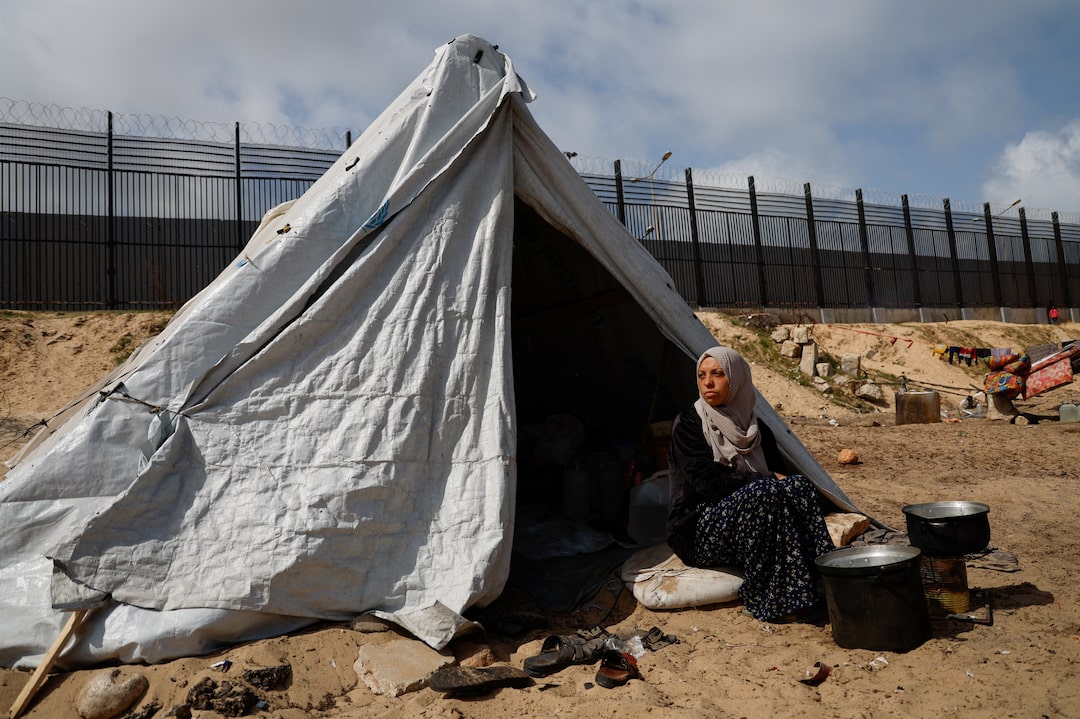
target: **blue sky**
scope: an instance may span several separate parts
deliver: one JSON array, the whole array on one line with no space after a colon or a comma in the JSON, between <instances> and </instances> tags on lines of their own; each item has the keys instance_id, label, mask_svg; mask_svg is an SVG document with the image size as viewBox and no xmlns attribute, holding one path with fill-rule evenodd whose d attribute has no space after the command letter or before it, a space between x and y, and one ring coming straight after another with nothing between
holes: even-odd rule
<instances>
[{"instance_id":1,"label":"blue sky","mask_svg":"<svg viewBox=\"0 0 1080 719\"><path fill-rule=\"evenodd\" d=\"M1024 207L1080 214L1080 4L1073 0L904 0L673 1L459 0L451 2L324 0L188 0L184 2L7 0L0 5L0 96L12 100L215 122L253 122L302 126L363 128L430 62L435 48L463 32L477 34L500 46L538 96L531 110L557 145L587 158L620 159L650 168L669 149L673 156L656 176L679 177L690 166L698 177L751 175L894 195L950 197L954 203L992 201L995 210L1022 198Z\"/></svg>"}]
</instances>

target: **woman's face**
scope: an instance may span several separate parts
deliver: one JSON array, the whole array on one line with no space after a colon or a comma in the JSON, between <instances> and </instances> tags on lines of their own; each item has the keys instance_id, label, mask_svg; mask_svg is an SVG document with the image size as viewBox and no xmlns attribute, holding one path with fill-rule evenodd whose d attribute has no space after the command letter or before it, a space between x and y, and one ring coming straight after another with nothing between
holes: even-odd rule
<instances>
[{"instance_id":1,"label":"woman's face","mask_svg":"<svg viewBox=\"0 0 1080 719\"><path fill-rule=\"evenodd\" d=\"M718 361L711 356L705 358L699 366L697 375L699 391L704 400L711 406L716 407L725 403L729 393L729 381Z\"/></svg>"}]
</instances>

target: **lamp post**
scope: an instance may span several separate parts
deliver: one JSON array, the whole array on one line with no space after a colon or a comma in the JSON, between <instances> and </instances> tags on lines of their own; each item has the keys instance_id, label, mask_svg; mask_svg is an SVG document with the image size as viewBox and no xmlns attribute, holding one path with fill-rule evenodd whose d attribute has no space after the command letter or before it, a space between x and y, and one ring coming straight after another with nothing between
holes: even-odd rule
<instances>
[{"instance_id":1,"label":"lamp post","mask_svg":"<svg viewBox=\"0 0 1080 719\"><path fill-rule=\"evenodd\" d=\"M1018 205L1023 201L1021 199L1017 199L1009 205L1003 209L992 215L991 217L998 217L1002 215L1009 210ZM986 221L982 218L973 218L972 221L978 223Z\"/></svg>"},{"instance_id":2,"label":"lamp post","mask_svg":"<svg viewBox=\"0 0 1080 719\"><path fill-rule=\"evenodd\" d=\"M648 175L640 177L631 178L629 182L636 183L644 180L648 180L650 185L650 198L654 216L654 221L653 226L649 228L641 239L649 235L651 231L655 230L657 235L657 239L660 239L658 209L655 202L654 183L654 175L660 168L672 155L672 151L666 151L663 155L661 159Z\"/></svg>"}]
</instances>

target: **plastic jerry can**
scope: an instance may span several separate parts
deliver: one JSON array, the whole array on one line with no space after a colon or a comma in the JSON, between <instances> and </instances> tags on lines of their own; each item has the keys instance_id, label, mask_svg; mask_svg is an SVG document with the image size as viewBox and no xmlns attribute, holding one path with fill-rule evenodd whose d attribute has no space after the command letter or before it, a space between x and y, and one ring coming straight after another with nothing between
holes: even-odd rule
<instances>
[{"instance_id":1,"label":"plastic jerry can","mask_svg":"<svg viewBox=\"0 0 1080 719\"><path fill-rule=\"evenodd\" d=\"M1072 403L1063 403L1059 409L1059 420L1064 423L1080 421L1080 406Z\"/></svg>"}]
</instances>

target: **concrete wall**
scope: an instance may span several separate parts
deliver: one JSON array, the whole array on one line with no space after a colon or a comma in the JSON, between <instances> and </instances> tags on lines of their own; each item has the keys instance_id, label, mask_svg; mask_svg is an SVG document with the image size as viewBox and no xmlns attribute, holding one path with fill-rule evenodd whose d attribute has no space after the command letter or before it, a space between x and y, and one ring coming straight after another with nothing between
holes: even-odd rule
<instances>
[{"instance_id":1,"label":"concrete wall","mask_svg":"<svg viewBox=\"0 0 1080 719\"><path fill-rule=\"evenodd\" d=\"M852 324L883 324L944 322L960 320L974 320L1022 324L1048 324L1047 308L980 307L974 308L940 307L902 308L814 308L799 309L767 307L760 310L777 316L784 324L794 324L810 322ZM1080 308L1059 308L1062 322L1080 322ZM731 311L726 308L706 307L698 309L708 311Z\"/></svg>"}]
</instances>

